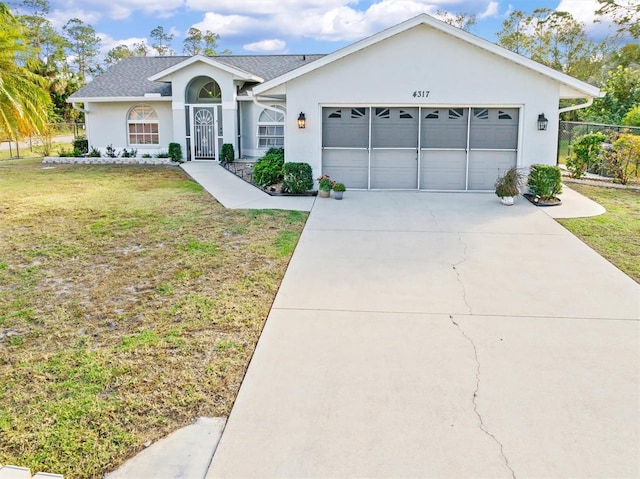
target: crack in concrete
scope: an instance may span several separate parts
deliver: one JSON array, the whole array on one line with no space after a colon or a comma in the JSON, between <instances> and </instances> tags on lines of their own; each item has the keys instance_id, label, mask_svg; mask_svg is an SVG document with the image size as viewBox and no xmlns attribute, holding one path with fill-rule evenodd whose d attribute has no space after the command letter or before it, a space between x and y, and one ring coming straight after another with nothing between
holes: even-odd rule
<instances>
[{"instance_id":1,"label":"crack in concrete","mask_svg":"<svg viewBox=\"0 0 640 479\"><path fill-rule=\"evenodd\" d=\"M488 430L485 424L482 416L479 411L477 401L478 394L480 387L480 363L476 346L472 339L468 336L459 324L455 321L453 316L449 314L450 321L458 330L461 334L471 345L473 349L476 366L476 387L474 391L472 403L474 408L474 412L478 418L481 430L499 446L500 452L506 466L509 470L513 479L517 479L515 472L504 452L504 446L497 438L497 437Z\"/></svg>"},{"instance_id":2,"label":"crack in concrete","mask_svg":"<svg viewBox=\"0 0 640 479\"><path fill-rule=\"evenodd\" d=\"M464 303L466 305L470 315L474 315L473 314L472 308L468 300L467 295L466 288L463 282L459 271L457 267L467 261L468 258L467 253L467 245L462 239L461 234L458 234L458 241L464 246L463 253L463 258L459 262L452 264L452 268L456 273L456 278L462 289Z\"/></svg>"}]
</instances>

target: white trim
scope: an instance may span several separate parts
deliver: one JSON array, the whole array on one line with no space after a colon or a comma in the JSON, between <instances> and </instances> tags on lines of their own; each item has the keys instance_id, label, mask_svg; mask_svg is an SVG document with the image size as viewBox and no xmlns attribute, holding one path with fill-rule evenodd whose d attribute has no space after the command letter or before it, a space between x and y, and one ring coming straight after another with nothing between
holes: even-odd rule
<instances>
[{"instance_id":1,"label":"white trim","mask_svg":"<svg viewBox=\"0 0 640 479\"><path fill-rule=\"evenodd\" d=\"M486 51L504 58L567 86L588 97L600 97L602 94L599 88L543 65L469 33L463 30L448 24L426 14L421 14L415 17L397 25L352 44L328 55L266 82L253 88L253 93L258 95L361 50L419 25L426 25L447 34L471 44Z\"/></svg>"},{"instance_id":2,"label":"white trim","mask_svg":"<svg viewBox=\"0 0 640 479\"><path fill-rule=\"evenodd\" d=\"M151 102L172 101L172 96L153 97L137 96L123 96L121 97L70 97L65 101L68 103L84 103L91 102L89 103L124 102Z\"/></svg>"},{"instance_id":3,"label":"white trim","mask_svg":"<svg viewBox=\"0 0 640 479\"><path fill-rule=\"evenodd\" d=\"M196 55L157 73L148 78L149 81L161 81L170 82L171 80L167 77L174 73L183 69L197 62L201 62L213 67L231 74L240 79L248 81L264 82L264 79L251 73L226 64L212 58L200 55Z\"/></svg>"}]
</instances>

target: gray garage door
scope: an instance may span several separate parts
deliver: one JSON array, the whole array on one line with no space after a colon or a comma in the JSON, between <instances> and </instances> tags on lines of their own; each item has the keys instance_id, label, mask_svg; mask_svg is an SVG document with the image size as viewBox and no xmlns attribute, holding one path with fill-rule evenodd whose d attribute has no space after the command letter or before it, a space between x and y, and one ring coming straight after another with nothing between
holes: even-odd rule
<instances>
[{"instance_id":1,"label":"gray garage door","mask_svg":"<svg viewBox=\"0 0 640 479\"><path fill-rule=\"evenodd\" d=\"M513 108L474 108L446 107L442 108L410 107L342 107L338 108L323 108L323 173L345 183L348 188L369 189L391 189L464 190L492 190L496 178L509 167L516 165L517 154L519 109Z\"/></svg>"}]
</instances>

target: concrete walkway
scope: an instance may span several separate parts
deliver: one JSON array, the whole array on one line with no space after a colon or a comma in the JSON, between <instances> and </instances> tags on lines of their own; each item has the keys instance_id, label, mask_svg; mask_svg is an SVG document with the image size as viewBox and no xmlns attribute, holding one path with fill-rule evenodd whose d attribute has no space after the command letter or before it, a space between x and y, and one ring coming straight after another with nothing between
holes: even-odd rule
<instances>
[{"instance_id":1,"label":"concrete walkway","mask_svg":"<svg viewBox=\"0 0 640 479\"><path fill-rule=\"evenodd\" d=\"M380 192L348 192L343 201L317 199L279 291L206 478L347 477L546 477L640 477L640 287L549 217L548 211L521 200L513 207L502 207L494 195Z\"/></svg>"},{"instance_id":2,"label":"concrete walkway","mask_svg":"<svg viewBox=\"0 0 640 479\"><path fill-rule=\"evenodd\" d=\"M271 196L250 185L222 167L216 161L192 161L181 164L182 169L199 183L226 208L233 209L276 209L306 211L310 211L315 201L315 197L293 197Z\"/></svg>"}]
</instances>

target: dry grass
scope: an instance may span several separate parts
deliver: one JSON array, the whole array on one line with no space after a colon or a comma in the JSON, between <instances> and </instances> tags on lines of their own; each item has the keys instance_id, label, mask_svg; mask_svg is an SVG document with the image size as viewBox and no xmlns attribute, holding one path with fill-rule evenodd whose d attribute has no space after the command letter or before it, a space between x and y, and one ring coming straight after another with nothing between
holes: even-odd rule
<instances>
[{"instance_id":1,"label":"dry grass","mask_svg":"<svg viewBox=\"0 0 640 479\"><path fill-rule=\"evenodd\" d=\"M295 212L225 210L178 169L68 165L45 170L36 160L0 161L0 443L0 461L64 474L66 478L98 478L140 450L147 440L155 440L201 416L227 416L292 251L307 215Z\"/></svg>"}]
</instances>

